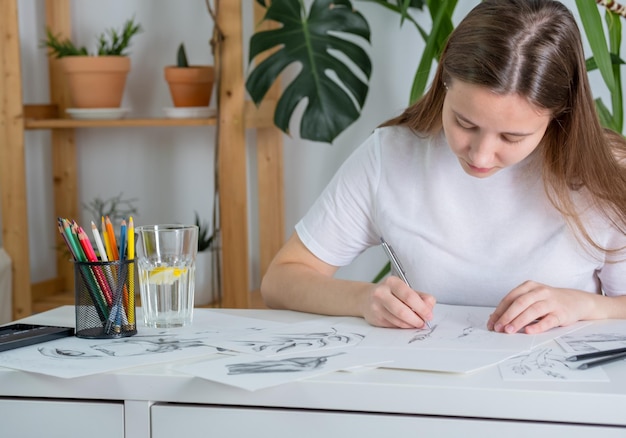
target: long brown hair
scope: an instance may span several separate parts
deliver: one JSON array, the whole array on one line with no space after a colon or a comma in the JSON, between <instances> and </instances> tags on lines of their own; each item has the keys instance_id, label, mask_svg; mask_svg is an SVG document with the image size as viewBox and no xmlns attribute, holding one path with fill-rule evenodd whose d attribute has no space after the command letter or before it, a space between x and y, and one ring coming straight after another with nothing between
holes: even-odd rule
<instances>
[{"instance_id":1,"label":"long brown hair","mask_svg":"<svg viewBox=\"0 0 626 438\"><path fill-rule=\"evenodd\" d=\"M549 110L553 117L539 146L543 154L543 178L548 196L553 204L586 241L596 248L610 253L617 252L621 248L604 248L592 239L584 225L573 198L575 193L586 193L595 207L623 233L626 229L626 167L622 166L626 153L626 142L622 136L602 128L597 116L588 80L580 33L573 15L561 2L549 0L485 0L475 7L453 31L443 51L431 87L423 97L397 117L385 122L382 126L405 125L422 134L434 135L442 129L442 109L446 91L444 83L456 80L483 86L501 95L516 94L524 97L535 106Z\"/></svg>"}]
</instances>

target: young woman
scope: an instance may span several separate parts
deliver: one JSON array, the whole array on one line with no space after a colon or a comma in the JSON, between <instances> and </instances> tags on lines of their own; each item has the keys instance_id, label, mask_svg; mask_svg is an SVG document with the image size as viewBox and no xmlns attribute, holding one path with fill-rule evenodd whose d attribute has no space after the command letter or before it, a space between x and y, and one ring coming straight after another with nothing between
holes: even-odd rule
<instances>
[{"instance_id":1,"label":"young woman","mask_svg":"<svg viewBox=\"0 0 626 438\"><path fill-rule=\"evenodd\" d=\"M602 129L596 114L587 76L580 34L571 12L559 2L548 0L485 0L475 7L451 34L430 89L421 100L379 128L346 161L271 264L260 288L268 306L325 314L362 316L372 325L405 328L422 326L436 314L435 302L496 307L487 324L494 331L536 333L582 320L626 317L626 169L620 162L626 155L626 144L622 136ZM381 237L394 248L412 287L394 275L379 284L336 279L332 275L367 248L381 243Z\"/></svg>"}]
</instances>

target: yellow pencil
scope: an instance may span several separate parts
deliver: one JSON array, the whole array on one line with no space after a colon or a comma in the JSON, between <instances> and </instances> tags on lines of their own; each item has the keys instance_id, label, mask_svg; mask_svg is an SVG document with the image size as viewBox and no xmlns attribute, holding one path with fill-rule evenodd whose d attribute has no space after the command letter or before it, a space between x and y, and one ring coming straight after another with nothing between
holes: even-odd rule
<instances>
[{"instance_id":1,"label":"yellow pencil","mask_svg":"<svg viewBox=\"0 0 626 438\"><path fill-rule=\"evenodd\" d=\"M129 300L127 308L128 310L128 321L130 325L135 325L135 301L134 278L134 268L129 270L129 294L128 298ZM128 260L133 262L132 266L134 267L134 255L135 251L134 230L134 224L132 216L129 219L127 234L127 248Z\"/></svg>"}]
</instances>

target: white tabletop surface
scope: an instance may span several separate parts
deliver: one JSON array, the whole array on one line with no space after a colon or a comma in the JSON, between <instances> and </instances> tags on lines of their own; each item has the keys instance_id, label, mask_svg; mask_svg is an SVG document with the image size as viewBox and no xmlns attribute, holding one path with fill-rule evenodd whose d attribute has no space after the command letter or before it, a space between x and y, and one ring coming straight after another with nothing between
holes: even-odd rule
<instances>
[{"instance_id":1,"label":"white tabletop surface","mask_svg":"<svg viewBox=\"0 0 626 438\"><path fill-rule=\"evenodd\" d=\"M626 362L617 362L604 367L611 382L527 382L503 381L496 366L470 374L453 374L384 369L374 369L356 373L336 372L318 377L252 392L187 375L175 370L172 363L148 366L70 379L64 379L38 374L0 368L0 396L157 401L248 406L264 406L368 412L380 412L511 419L596 424L626 425ZM289 311L219 309L237 315L287 322L299 322L315 316ZM25 323L72 326L74 317L73 306L65 306L20 320Z\"/></svg>"}]
</instances>

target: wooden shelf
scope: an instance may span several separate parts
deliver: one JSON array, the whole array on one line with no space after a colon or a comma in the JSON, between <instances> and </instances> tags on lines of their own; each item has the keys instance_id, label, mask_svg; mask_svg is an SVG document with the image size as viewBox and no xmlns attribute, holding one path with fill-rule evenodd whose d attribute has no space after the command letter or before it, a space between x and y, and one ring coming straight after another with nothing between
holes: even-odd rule
<instances>
[{"instance_id":1,"label":"wooden shelf","mask_svg":"<svg viewBox=\"0 0 626 438\"><path fill-rule=\"evenodd\" d=\"M167 126L207 126L216 125L217 120L214 118L196 119L151 118L129 118L113 120L82 120L65 118L57 119L26 119L24 123L24 127L31 130L38 129L88 128L109 127L144 127Z\"/></svg>"},{"instance_id":2,"label":"wooden shelf","mask_svg":"<svg viewBox=\"0 0 626 438\"><path fill-rule=\"evenodd\" d=\"M246 143L246 129L256 128L255 145L258 181L254 182L258 189L259 268L262 274L284 241L284 222L282 134L273 124L274 109L280 93L279 83L272 86L264 101L258 108L246 99L242 29L242 0L215 0L216 19L223 36L215 54L215 65L219 72L216 92L219 105L218 117L203 119L172 119L157 117L128 118L119 120L78 120L65 118L65 111L70 105L66 80L58 62L49 59L49 104L23 104L20 36L18 25L18 0L0 0L0 139L0 195L2 219L2 242L12 262L12 302L14 320L33 314L33 303L46 297L49 288L31 284L28 226L24 226L27 216L27 184L24 130L50 129L52 181L54 208L53 217L78 217L78 170L75 129L94 128L198 126L217 126L216 146L218 150L219 187L226 196L219 197L222 269L222 303L224 307L245 308L250 306L248 216L248 154L250 149ZM54 35L71 36L71 0L45 0L46 25ZM73 273L70 265L58 255L58 277L44 282L54 287L54 292L73 289ZM265 11L260 5L254 3L254 23L259 23ZM264 22L259 28L268 28L273 26Z\"/></svg>"},{"instance_id":3,"label":"wooden shelf","mask_svg":"<svg viewBox=\"0 0 626 438\"><path fill-rule=\"evenodd\" d=\"M25 105L24 111L25 113L24 128L28 130L45 129L65 129L111 127L152 127L193 126L212 126L217 125L218 121L217 117L201 118L188 118L142 117L141 118L129 117L114 120L94 119L89 120L60 117L57 105ZM266 100L257 108L252 102L246 101L244 110L245 124L247 128L256 128L273 127L273 120L268 115L274 114L275 101Z\"/></svg>"}]
</instances>

